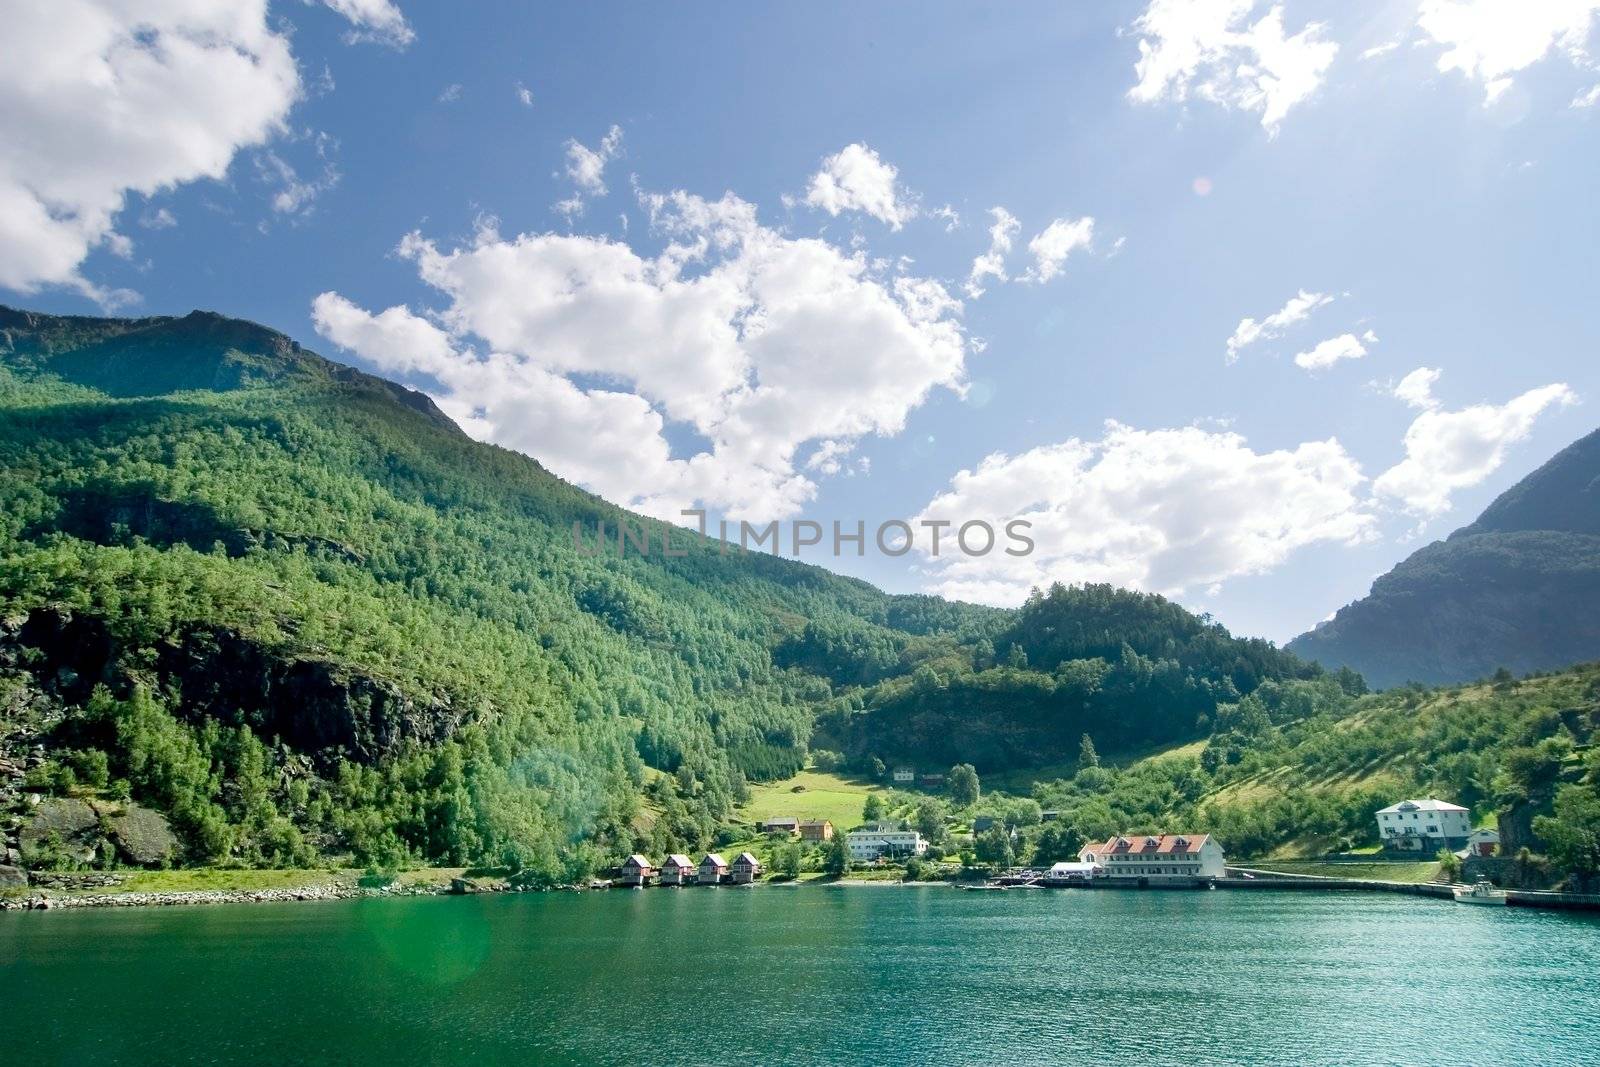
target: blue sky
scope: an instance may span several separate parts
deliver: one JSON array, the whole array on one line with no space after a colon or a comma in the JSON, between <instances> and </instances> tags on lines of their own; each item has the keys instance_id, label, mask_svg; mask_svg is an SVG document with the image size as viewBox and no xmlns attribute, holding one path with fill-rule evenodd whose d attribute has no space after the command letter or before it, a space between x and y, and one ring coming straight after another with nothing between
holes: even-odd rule
<instances>
[{"instance_id":1,"label":"blue sky","mask_svg":"<svg viewBox=\"0 0 1600 1067\"><path fill-rule=\"evenodd\" d=\"M647 5L440 4L71 0L46 11L0 2L16 32L0 48L0 133L0 300L49 311L163 314L204 307L274 325L329 355L429 389L475 435L520 449L613 499L666 516L691 503L748 520L1031 519L1039 547L1028 559L803 556L885 585L1013 604L1036 581L1110 580L1164 592L1242 632L1286 640L1364 592L1372 579L1421 544L1467 522L1497 493L1595 425L1589 402L1600 387L1594 175L1600 167L1600 0L1252 4L1246 0L1018 5L1003 11L947 4L678 9Z\"/></svg>"}]
</instances>

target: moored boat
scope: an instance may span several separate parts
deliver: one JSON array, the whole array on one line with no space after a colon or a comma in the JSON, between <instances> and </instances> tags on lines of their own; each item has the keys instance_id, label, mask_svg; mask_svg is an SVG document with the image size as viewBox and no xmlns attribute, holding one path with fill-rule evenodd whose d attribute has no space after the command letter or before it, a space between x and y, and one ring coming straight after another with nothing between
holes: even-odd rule
<instances>
[{"instance_id":1,"label":"moored boat","mask_svg":"<svg viewBox=\"0 0 1600 1067\"><path fill-rule=\"evenodd\" d=\"M1486 879L1479 879L1473 886L1457 885L1452 887L1454 898L1457 902L1473 904L1506 905L1507 897L1505 892L1497 888Z\"/></svg>"}]
</instances>

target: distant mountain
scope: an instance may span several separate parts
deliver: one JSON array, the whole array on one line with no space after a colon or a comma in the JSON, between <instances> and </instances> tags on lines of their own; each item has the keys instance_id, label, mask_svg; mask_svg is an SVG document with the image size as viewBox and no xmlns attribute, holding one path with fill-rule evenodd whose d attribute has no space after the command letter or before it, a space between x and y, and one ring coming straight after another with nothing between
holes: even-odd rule
<instances>
[{"instance_id":1,"label":"distant mountain","mask_svg":"<svg viewBox=\"0 0 1600 1067\"><path fill-rule=\"evenodd\" d=\"M1288 649L1331 668L1348 665L1377 687L1407 682L1452 683L1484 677L1504 667L1518 674L1600 659L1600 430L1576 442L1496 499L1474 523L1418 551L1375 582L1368 596L1341 609L1334 618L1290 642Z\"/></svg>"}]
</instances>

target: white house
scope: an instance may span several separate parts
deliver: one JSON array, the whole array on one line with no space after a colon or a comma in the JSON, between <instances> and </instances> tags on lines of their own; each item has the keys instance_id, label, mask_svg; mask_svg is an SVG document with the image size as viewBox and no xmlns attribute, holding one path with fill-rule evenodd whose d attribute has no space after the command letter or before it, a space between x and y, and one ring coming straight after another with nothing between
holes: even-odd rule
<instances>
[{"instance_id":1,"label":"white house","mask_svg":"<svg viewBox=\"0 0 1600 1067\"><path fill-rule=\"evenodd\" d=\"M670 854L660 869L658 879L660 885L681 886L693 882L695 878L696 866L688 856L681 854Z\"/></svg>"},{"instance_id":2,"label":"white house","mask_svg":"<svg viewBox=\"0 0 1600 1067\"><path fill-rule=\"evenodd\" d=\"M1176 882L1198 878L1220 878L1226 876L1226 860L1221 846L1209 835L1166 834L1153 836L1116 836L1102 843L1086 845L1079 853L1080 863L1100 865L1106 879L1137 879L1150 884Z\"/></svg>"},{"instance_id":3,"label":"white house","mask_svg":"<svg viewBox=\"0 0 1600 1067\"><path fill-rule=\"evenodd\" d=\"M863 830L851 831L846 836L847 849L853 862L873 862L886 855L891 857L922 856L927 852L927 842L917 831L886 828L874 828Z\"/></svg>"},{"instance_id":4,"label":"white house","mask_svg":"<svg viewBox=\"0 0 1600 1067\"><path fill-rule=\"evenodd\" d=\"M897 784L911 784L915 782L916 778L916 773L914 768L910 767L901 766L893 768L892 775L893 781Z\"/></svg>"},{"instance_id":5,"label":"white house","mask_svg":"<svg viewBox=\"0 0 1600 1067\"><path fill-rule=\"evenodd\" d=\"M1405 800L1380 810L1376 815L1380 840L1384 848L1399 851L1434 852L1441 848L1456 850L1464 848L1471 833L1469 809L1436 799L1429 799Z\"/></svg>"}]
</instances>

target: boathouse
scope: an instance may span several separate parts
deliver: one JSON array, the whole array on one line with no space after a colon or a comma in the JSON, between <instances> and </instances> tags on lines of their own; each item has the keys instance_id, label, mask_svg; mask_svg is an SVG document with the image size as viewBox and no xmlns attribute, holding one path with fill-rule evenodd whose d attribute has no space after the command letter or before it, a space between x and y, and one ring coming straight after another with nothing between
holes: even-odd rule
<instances>
[{"instance_id":1,"label":"boathouse","mask_svg":"<svg viewBox=\"0 0 1600 1067\"><path fill-rule=\"evenodd\" d=\"M690 858L682 854L670 854L658 872L658 884L665 886L680 886L691 883L695 880L696 866Z\"/></svg>"},{"instance_id":2,"label":"boathouse","mask_svg":"<svg viewBox=\"0 0 1600 1067\"><path fill-rule=\"evenodd\" d=\"M733 884L751 884L761 875L762 867L760 861L751 853L747 851L741 853L735 859L731 867Z\"/></svg>"},{"instance_id":3,"label":"boathouse","mask_svg":"<svg viewBox=\"0 0 1600 1067\"><path fill-rule=\"evenodd\" d=\"M625 886L641 887L647 885L650 878L656 874L656 869L647 857L639 854L633 854L626 859L621 868L620 883Z\"/></svg>"},{"instance_id":4,"label":"boathouse","mask_svg":"<svg viewBox=\"0 0 1600 1067\"><path fill-rule=\"evenodd\" d=\"M718 854L708 853L701 859L697 872L697 883L703 885L715 885L720 883L728 873L728 865L725 859Z\"/></svg>"}]
</instances>

